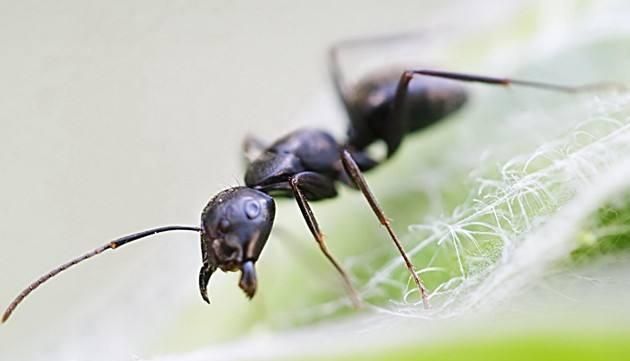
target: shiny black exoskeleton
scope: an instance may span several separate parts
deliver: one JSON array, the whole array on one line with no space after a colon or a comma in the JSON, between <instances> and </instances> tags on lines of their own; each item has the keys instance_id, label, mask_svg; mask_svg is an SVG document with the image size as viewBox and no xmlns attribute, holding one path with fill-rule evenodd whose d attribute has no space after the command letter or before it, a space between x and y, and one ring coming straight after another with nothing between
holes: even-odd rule
<instances>
[{"instance_id":1,"label":"shiny black exoskeleton","mask_svg":"<svg viewBox=\"0 0 630 361\"><path fill-rule=\"evenodd\" d=\"M336 197L338 182L360 190L397 248L418 289L424 305L428 308L428 298L426 290L384 213L362 175L394 155L407 135L430 126L461 108L467 100L465 89L452 81L474 82L497 85L516 85L571 93L611 86L607 84L573 87L546 83L431 70L399 70L373 74L354 86L345 85L337 59L339 47L333 47L329 53L330 71L335 89L349 119L348 138L340 143L324 130L301 129L284 136L268 146L250 137L245 143L246 155L257 149L258 155L250 160L245 175L245 185L224 190L211 199L201 214L201 226L165 226L147 230L116 239L60 266L39 278L20 293L7 308L2 317L2 322L6 321L22 300L43 283L66 269L103 252L158 233L173 231L192 231L201 233L202 266L199 275L199 289L204 300L208 302L207 288L210 277L218 268L224 272L241 271L239 286L250 299L258 289L255 267L272 229L275 215L274 197L295 198L309 229L323 253L340 274L354 305L359 306L361 302L346 273L329 251L309 202ZM379 141L385 144L387 151L385 158L375 160L366 152L369 146Z\"/></svg>"},{"instance_id":2,"label":"shiny black exoskeleton","mask_svg":"<svg viewBox=\"0 0 630 361\"><path fill-rule=\"evenodd\" d=\"M239 284L249 297L253 296L256 289L256 277L254 265L271 231L275 214L275 203L270 196L250 188L242 187L234 187L221 192L213 198L202 212L202 220L201 245L203 262L199 278L199 285L202 297L208 302L206 287L211 274L219 267L223 272L242 270L242 275Z\"/></svg>"},{"instance_id":3,"label":"shiny black exoskeleton","mask_svg":"<svg viewBox=\"0 0 630 361\"><path fill-rule=\"evenodd\" d=\"M456 111L466 102L466 93L460 85L442 79L427 77L421 81L411 83L412 72L389 72L384 76L378 74L363 81L353 88L346 88L341 78L336 59L336 48L331 53L331 72L336 89L350 119L347 140L340 143L326 131L314 129L302 129L291 132L265 148L260 141L249 139L245 142L245 152L258 146L259 154L248 164L245 175L245 188L239 186L228 191L234 194L256 191L261 201L269 196L295 198L312 233L322 250L341 275L354 303L360 302L344 270L328 251L308 201L315 201L337 197L337 182L362 190L382 224L387 228L411 272L426 303L425 289L374 197L368 189L362 174L378 165L380 161L371 158L365 150L376 141L383 141L387 148L386 160L396 152L405 136L428 126ZM242 208L241 212L228 212L232 216L236 214L241 225L248 222L244 205L239 196L224 197L222 192L209 203L202 215L202 245L204 263L200 273L200 288L203 298L207 300L206 289L210 275L218 268L227 271L235 270L232 257L225 261L229 266L222 264L220 254L212 252L220 247L215 245L222 242L224 238L214 239L205 235L216 233L216 228L204 226L220 224L222 215L227 218L227 212L209 211L219 207L226 208L225 202L232 202L231 208ZM249 297L253 296L256 287L254 265L267 239L273 220L272 210L266 223L256 223L261 229L254 238L247 236L241 237L241 249L233 254L244 255L237 260L243 265L240 286ZM259 252L246 257L244 249L255 248Z\"/></svg>"}]
</instances>

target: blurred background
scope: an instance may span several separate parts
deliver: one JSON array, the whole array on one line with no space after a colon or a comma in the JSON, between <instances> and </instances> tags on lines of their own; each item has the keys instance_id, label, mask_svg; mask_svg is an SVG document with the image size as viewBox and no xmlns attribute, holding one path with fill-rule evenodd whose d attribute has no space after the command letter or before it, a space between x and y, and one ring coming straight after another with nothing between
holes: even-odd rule
<instances>
[{"instance_id":1,"label":"blurred background","mask_svg":"<svg viewBox=\"0 0 630 361\"><path fill-rule=\"evenodd\" d=\"M357 1L297 3L289 1L248 2L244 1L20 2L0 1L0 169L0 305L5 306L29 282L57 265L121 235L165 224L198 224L201 209L217 191L242 183L241 143L247 133L271 141L293 129L306 126L328 129L342 140L347 123L332 90L326 66L326 50L337 41L389 34L414 35L342 53L341 62L351 82L383 66L428 66L493 75L509 75L570 84L628 80L628 5L623 1L474 1L398 1L385 3ZM198 296L199 240L195 234L164 234L84 263L36 291L0 329L0 357L9 360L195 360L364 358L367 351L375 360L394 354L411 359L419 354L487 359L492 352L563 358L570 349L581 357L626 355L628 311L620 311L630 300L624 252L614 253L615 261L576 261L568 254L600 244L599 223L613 222L618 236L627 234L624 217L597 216L601 206L623 215L625 203L608 205L609 199L626 186L612 185L594 201L580 200L584 189L595 189L603 172L627 158L626 148L618 146L585 175L577 168L535 182L550 196L513 219L511 231L502 231L460 246L471 250L463 263L456 247L442 247L437 239L427 251L414 253L414 263L428 266L426 277L435 294L433 311L420 310L392 246L359 195L343 190L339 198L313 206L333 252L343 259L370 307L360 312L350 310L336 275L314 244L294 203L280 201L275 230L259 263L260 293L249 303L237 287L238 275L217 273L210 284L210 307ZM470 86L473 98L469 107L441 126L407 140L396 158L368 177L410 250L430 238L423 226L448 223L473 208L471 193L484 195L489 183L471 181L496 176L525 154L537 154L540 145L557 143L584 133L601 142L628 122L628 101L622 94L570 98L527 90ZM499 268L524 245L551 244L555 236L565 248L526 254L521 268ZM596 126L583 133L571 131L576 123L605 118L610 127ZM576 217L563 213L574 200L579 207L595 204ZM528 277L510 282L526 268ZM521 291L536 286L535 295Z\"/></svg>"}]
</instances>

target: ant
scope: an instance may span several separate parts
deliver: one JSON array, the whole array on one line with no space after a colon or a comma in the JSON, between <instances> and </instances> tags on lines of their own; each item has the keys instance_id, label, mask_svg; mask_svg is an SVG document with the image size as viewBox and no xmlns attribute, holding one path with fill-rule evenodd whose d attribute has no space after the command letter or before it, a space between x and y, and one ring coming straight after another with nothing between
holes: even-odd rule
<instances>
[{"instance_id":1,"label":"ant","mask_svg":"<svg viewBox=\"0 0 630 361\"><path fill-rule=\"evenodd\" d=\"M329 251L315 216L309 203L337 197L336 187L338 182L360 191L395 245L417 287L425 308L430 307L427 290L363 175L390 158L397 152L406 136L431 126L459 110L467 101L467 92L461 83L472 82L502 86L513 85L567 93L574 93L608 87L609 83L571 86L540 82L445 71L418 69L399 71L376 72L353 86L348 86L344 81L338 58L339 50L365 42L364 39L338 43L329 49L328 64L335 91L349 118L348 137L340 144L326 130L302 129L291 132L268 146L254 138L248 137L243 144L245 155L256 149L260 155L249 160L245 174L245 186L237 186L222 191L212 198L201 213L200 227L175 225L153 228L116 239L58 267L34 281L13 300L2 316L2 322L6 322L17 306L33 291L46 281L76 264L111 249L116 249L134 241L163 232L188 231L200 233L202 260L198 283L202 299L209 303L207 288L210 277L218 268L224 272L241 271L239 286L250 300L257 290L256 264L270 234L275 216L275 198L294 198L310 231L322 252L338 272L354 307L361 307L361 300L345 270ZM382 159L375 159L368 154L367 148L379 140L386 145L386 153Z\"/></svg>"}]
</instances>

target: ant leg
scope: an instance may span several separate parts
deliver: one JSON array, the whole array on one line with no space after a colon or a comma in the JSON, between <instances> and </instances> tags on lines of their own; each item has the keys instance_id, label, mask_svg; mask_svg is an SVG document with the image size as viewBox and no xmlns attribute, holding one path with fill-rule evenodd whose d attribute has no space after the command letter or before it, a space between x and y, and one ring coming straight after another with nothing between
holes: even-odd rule
<instances>
[{"instance_id":1,"label":"ant leg","mask_svg":"<svg viewBox=\"0 0 630 361\"><path fill-rule=\"evenodd\" d=\"M405 70L401 76L396 93L396 100L403 98L407 91L408 85L414 76L426 76L442 78L466 82L474 82L494 85L509 86L514 85L539 89L544 90L571 93L589 92L607 90L627 90L626 86L622 84L605 82L586 84L574 86L543 82L501 77L494 77L482 75L455 72L432 70Z\"/></svg>"},{"instance_id":2,"label":"ant leg","mask_svg":"<svg viewBox=\"0 0 630 361\"><path fill-rule=\"evenodd\" d=\"M330 47L328 51L328 69L335 91L350 119L353 119L353 108L349 99L350 90L344 78L339 59L339 52L342 50L379 44L388 44L394 41L398 41L413 38L418 38L426 33L412 32L408 33L391 34L385 35L359 38L340 41Z\"/></svg>"},{"instance_id":3,"label":"ant leg","mask_svg":"<svg viewBox=\"0 0 630 361\"><path fill-rule=\"evenodd\" d=\"M354 307L358 309L361 305L361 301L346 272L329 251L314 214L307 200L307 194L300 188L305 187L316 186L318 189L309 190L308 193L319 191L336 192L333 181L319 174L310 172L304 172L296 175L289 180L289 183L299 207L308 227L325 256L333 265L340 275L349 295ZM315 197L315 192L311 195Z\"/></svg>"},{"instance_id":4,"label":"ant leg","mask_svg":"<svg viewBox=\"0 0 630 361\"><path fill-rule=\"evenodd\" d=\"M341 154L341 157L344 168L347 173L361 191L380 222L387 230L390 236L403 259L418 288L425 308L430 308L426 289L420 277L416 272L413 264L409 258L398 238L391 226L390 221L386 216L375 197L369 188L366 181L361 172L358 166L348 151L344 149Z\"/></svg>"},{"instance_id":5,"label":"ant leg","mask_svg":"<svg viewBox=\"0 0 630 361\"><path fill-rule=\"evenodd\" d=\"M570 93L576 93L607 90L627 90L627 87L622 84L612 83L596 83L573 86L551 83L499 77L493 77L481 75L432 70L406 70L402 74L398 83L393 105L393 110L390 114L390 122L399 118L401 113L411 80L417 76L425 76L441 78L465 82L474 82L492 85L507 86L513 85L551 91Z\"/></svg>"},{"instance_id":6,"label":"ant leg","mask_svg":"<svg viewBox=\"0 0 630 361\"><path fill-rule=\"evenodd\" d=\"M341 46L340 44L335 44L329 48L328 55L328 70L332 80L335 91L350 119L352 119L351 109L352 109L349 98L349 90L343 76L343 74L339 60L338 53Z\"/></svg>"},{"instance_id":7,"label":"ant leg","mask_svg":"<svg viewBox=\"0 0 630 361\"><path fill-rule=\"evenodd\" d=\"M388 158L392 156L402 141L402 135L409 129L405 129L405 125L402 118L404 111L405 101L408 93L410 82L416 77L421 76L448 79L456 81L481 83L491 85L497 85L506 87L511 86L518 86L543 90L567 93L572 94L608 90L628 90L628 87L622 84L605 82L580 85L575 86L501 77L495 77L475 74L423 69L411 69L403 72L400 77L394 97L391 110L386 124L388 124L384 139L388 148Z\"/></svg>"},{"instance_id":8,"label":"ant leg","mask_svg":"<svg viewBox=\"0 0 630 361\"><path fill-rule=\"evenodd\" d=\"M243 155L245 159L246 163L250 163L254 161L267 147L267 145L257 137L250 135L246 135L246 136L242 144Z\"/></svg>"}]
</instances>

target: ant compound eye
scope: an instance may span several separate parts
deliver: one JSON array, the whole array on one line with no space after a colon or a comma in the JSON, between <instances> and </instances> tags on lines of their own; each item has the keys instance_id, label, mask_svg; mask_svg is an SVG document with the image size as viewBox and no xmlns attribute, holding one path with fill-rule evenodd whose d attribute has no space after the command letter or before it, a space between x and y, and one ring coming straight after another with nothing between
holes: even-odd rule
<instances>
[{"instance_id":1,"label":"ant compound eye","mask_svg":"<svg viewBox=\"0 0 630 361\"><path fill-rule=\"evenodd\" d=\"M257 201L251 200L246 203L244 209L245 213L248 218L253 220L259 216L261 212L261 207L260 205Z\"/></svg>"},{"instance_id":2,"label":"ant compound eye","mask_svg":"<svg viewBox=\"0 0 630 361\"><path fill-rule=\"evenodd\" d=\"M229 221L226 219L222 219L219 223L219 229L221 232L226 233L228 232L231 225Z\"/></svg>"}]
</instances>

